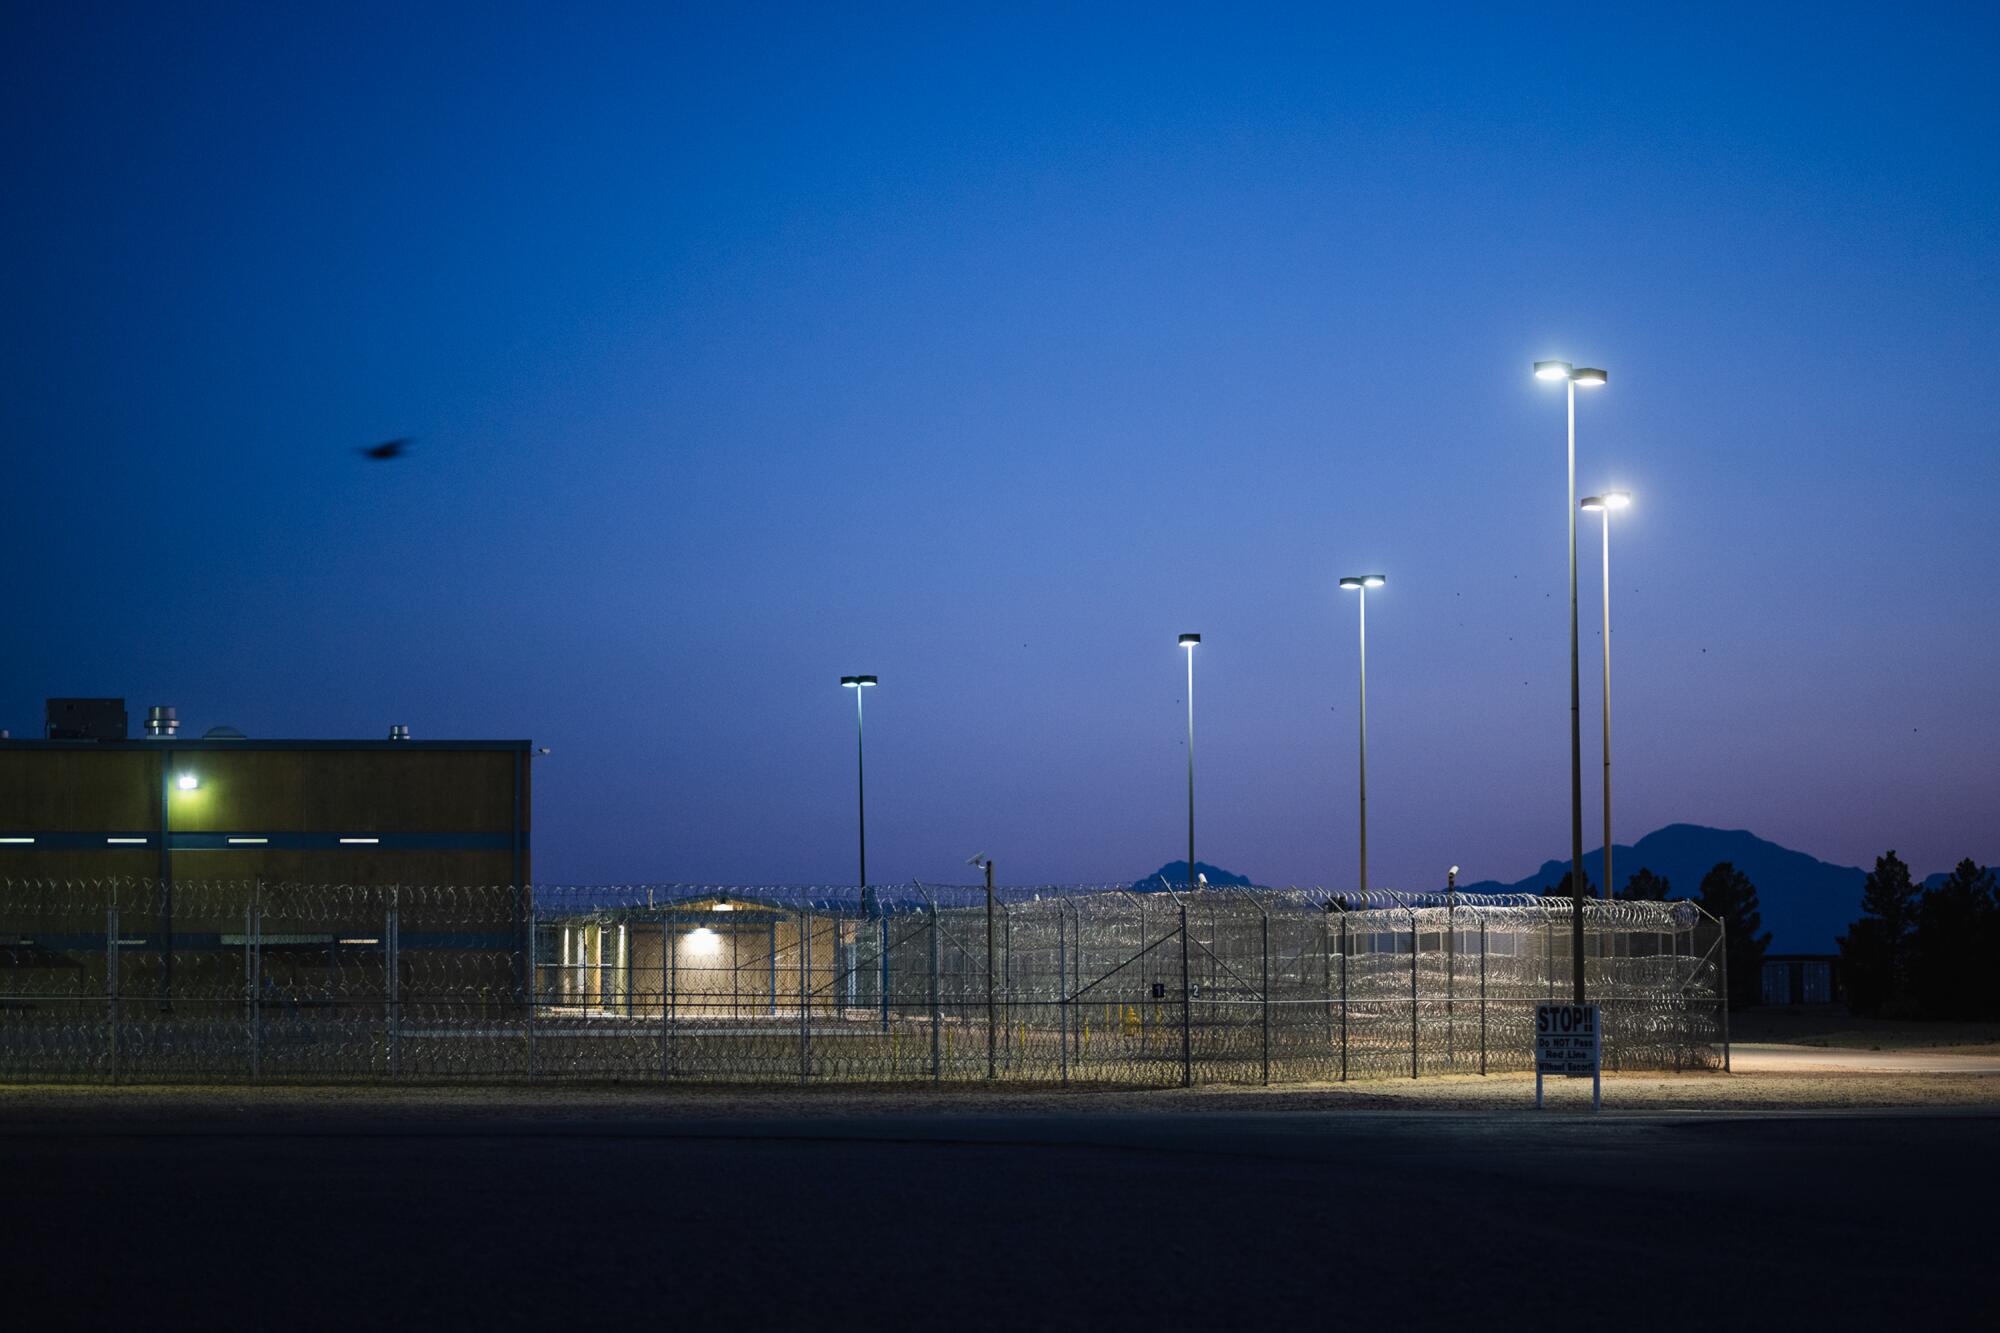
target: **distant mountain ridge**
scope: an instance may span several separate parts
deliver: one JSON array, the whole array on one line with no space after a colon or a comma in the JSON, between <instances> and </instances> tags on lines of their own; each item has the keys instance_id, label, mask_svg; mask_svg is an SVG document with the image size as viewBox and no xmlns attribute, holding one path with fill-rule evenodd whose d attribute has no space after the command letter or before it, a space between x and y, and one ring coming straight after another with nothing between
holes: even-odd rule
<instances>
[{"instance_id":1,"label":"distant mountain ridge","mask_svg":"<svg viewBox=\"0 0 2000 1333\"><path fill-rule=\"evenodd\" d=\"M1860 868L1829 863L1762 838L1746 830L1727 830L1676 822L1646 835L1631 845L1613 844L1615 890L1643 868L1669 880L1673 897L1696 898L1702 878L1719 862L1730 861L1756 885L1763 927L1772 934L1772 953L1835 953L1838 939L1859 916L1862 888L1868 872ZM1514 882L1490 880L1460 883L1460 890L1471 893L1535 893L1562 882L1569 869L1568 860L1548 860L1535 873ZM1186 861L1174 861L1131 886L1134 892L1161 892L1161 878L1177 887L1186 879ZM1250 886L1254 881L1203 862L1196 867L1213 885ZM1584 867L1594 891L1602 874L1602 845L1585 853ZM1948 878L1948 871L1924 876L1922 886L1928 890Z\"/></svg>"},{"instance_id":2,"label":"distant mountain ridge","mask_svg":"<svg viewBox=\"0 0 2000 1333\"><path fill-rule=\"evenodd\" d=\"M1186 861L1172 861L1162 866L1158 871L1135 882L1130 887L1134 893L1161 892L1166 884L1178 888L1189 879ZM1249 878L1197 860L1195 864L1197 874L1205 876L1210 886L1250 887L1254 882Z\"/></svg>"},{"instance_id":3,"label":"distant mountain ridge","mask_svg":"<svg viewBox=\"0 0 2000 1333\"><path fill-rule=\"evenodd\" d=\"M1860 897L1867 872L1860 868L1831 864L1759 837L1746 830L1725 830L1690 824L1670 824L1629 845L1613 844L1614 892L1642 867L1670 880L1673 896L1695 898L1703 876L1718 862L1730 861L1756 885L1764 927L1772 933L1772 952L1829 953L1837 950L1836 940L1860 914ZM1467 891L1533 893L1560 882L1570 869L1567 859L1546 861L1537 873L1515 882L1484 881L1460 886ZM1594 887L1602 877L1602 846L1584 855L1584 868ZM1927 885L1943 877L1935 874L1924 881Z\"/></svg>"}]
</instances>

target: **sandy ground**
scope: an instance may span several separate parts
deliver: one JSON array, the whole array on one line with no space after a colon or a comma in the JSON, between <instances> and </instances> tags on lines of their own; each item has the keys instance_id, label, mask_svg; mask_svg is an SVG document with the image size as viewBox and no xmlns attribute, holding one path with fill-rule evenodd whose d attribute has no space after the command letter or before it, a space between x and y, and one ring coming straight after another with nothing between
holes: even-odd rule
<instances>
[{"instance_id":1,"label":"sandy ground","mask_svg":"<svg viewBox=\"0 0 2000 1333\"><path fill-rule=\"evenodd\" d=\"M2000 1052L1983 1046L1884 1050L1766 1044L1744 1044L1733 1047L1732 1070L1745 1074L1820 1071L1902 1074L2000 1074Z\"/></svg>"}]
</instances>

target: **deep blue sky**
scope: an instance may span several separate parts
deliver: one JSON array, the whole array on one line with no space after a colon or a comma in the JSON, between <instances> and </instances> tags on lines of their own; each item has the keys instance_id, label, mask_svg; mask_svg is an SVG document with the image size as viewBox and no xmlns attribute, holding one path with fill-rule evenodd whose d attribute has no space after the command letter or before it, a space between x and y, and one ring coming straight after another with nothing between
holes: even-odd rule
<instances>
[{"instance_id":1,"label":"deep blue sky","mask_svg":"<svg viewBox=\"0 0 2000 1333\"><path fill-rule=\"evenodd\" d=\"M964 878L963 857L988 850L1011 881L1127 879L1182 852L1182 630L1199 630L1200 856L1267 881L1351 883L1355 856L1355 608L1338 575L1386 570L1369 610L1373 881L1428 887L1447 863L1506 880L1567 849L1562 395L1527 374L1543 355L1609 367L1611 384L1580 401L1580 486L1638 492L1614 530L1619 837L1680 819L1742 828L1850 864L1896 845L1922 873L1965 855L2000 862L1999 557L1992 516L2000 478L2000 91L1992 10L1527 12L1049 10L590 9L129 11L14 5L3 22L5 559L0 724L34 735L44 694L113 693L261 735L529 736L554 750L537 771L540 878L848 881L853 873L853 712L840 673L878 672L869 707L872 877ZM1583 524L1587 846L1596 846L1596 526ZM377 466L353 448L408 433L416 454Z\"/></svg>"}]
</instances>

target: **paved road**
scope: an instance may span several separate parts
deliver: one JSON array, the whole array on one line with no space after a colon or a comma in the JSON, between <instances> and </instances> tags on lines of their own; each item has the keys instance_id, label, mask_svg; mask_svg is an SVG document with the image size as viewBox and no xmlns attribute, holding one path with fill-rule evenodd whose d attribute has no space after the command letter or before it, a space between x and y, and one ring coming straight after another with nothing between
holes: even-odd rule
<instances>
[{"instance_id":1,"label":"paved road","mask_svg":"<svg viewBox=\"0 0 2000 1333\"><path fill-rule=\"evenodd\" d=\"M1941 1073L2000 1074L2000 1055L1983 1054L1973 1055L1915 1049L1883 1051L1772 1044L1739 1043L1732 1046L1732 1068L1736 1073L1829 1071L1895 1073Z\"/></svg>"},{"instance_id":2,"label":"paved road","mask_svg":"<svg viewBox=\"0 0 2000 1333\"><path fill-rule=\"evenodd\" d=\"M239 1123L183 1112L151 1120L71 1112L62 1121L0 1121L1 1233L11 1322L20 1327L708 1329L1339 1328L1361 1319L1396 1327L1508 1328L1528 1321L1621 1328L1924 1326L1994 1326L1992 1199L2000 1196L2000 1118L1986 1115L1491 1115L1270 1113L927 1115L857 1118L513 1120L294 1114Z\"/></svg>"}]
</instances>

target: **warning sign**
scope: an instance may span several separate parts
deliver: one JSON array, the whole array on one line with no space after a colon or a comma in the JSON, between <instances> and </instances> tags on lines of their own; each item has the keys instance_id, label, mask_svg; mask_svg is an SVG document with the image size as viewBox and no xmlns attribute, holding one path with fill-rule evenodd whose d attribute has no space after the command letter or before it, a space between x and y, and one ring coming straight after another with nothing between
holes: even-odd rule
<instances>
[{"instance_id":1,"label":"warning sign","mask_svg":"<svg viewBox=\"0 0 2000 1333\"><path fill-rule=\"evenodd\" d=\"M1536 1107L1543 1105L1542 1082L1545 1077L1591 1077L1593 1110L1601 1104L1601 1026L1599 1009L1597 1005L1545 1004L1536 1005L1535 1037Z\"/></svg>"},{"instance_id":2,"label":"warning sign","mask_svg":"<svg viewBox=\"0 0 2000 1333\"><path fill-rule=\"evenodd\" d=\"M1596 1005L1538 1004L1536 1008L1535 1049L1537 1075L1553 1077L1593 1077L1600 1068L1600 1037L1599 1010Z\"/></svg>"}]
</instances>

